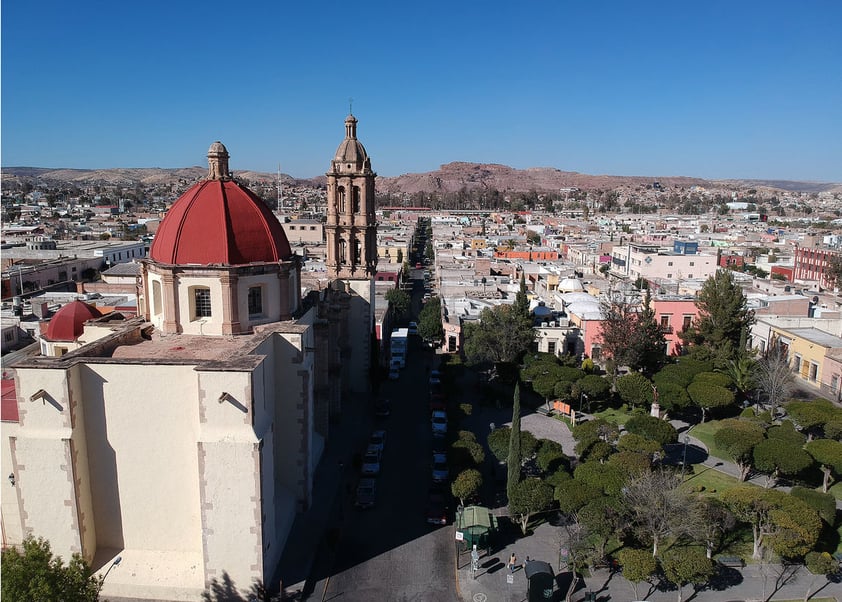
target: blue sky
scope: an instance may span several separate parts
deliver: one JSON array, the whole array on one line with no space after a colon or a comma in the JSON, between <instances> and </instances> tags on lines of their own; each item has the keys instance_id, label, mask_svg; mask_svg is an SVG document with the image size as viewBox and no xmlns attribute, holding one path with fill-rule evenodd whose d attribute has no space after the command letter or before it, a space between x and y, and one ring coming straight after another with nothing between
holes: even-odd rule
<instances>
[{"instance_id":1,"label":"blue sky","mask_svg":"<svg viewBox=\"0 0 842 602\"><path fill-rule=\"evenodd\" d=\"M323 2L207 2L19 1L2 3L2 166L101 168L206 166L206 149L216 139L227 144L233 170L283 171L299 178L324 174L343 135L349 96L359 123L358 132L380 176L429 171L451 161L500 163L519 168L542 166L594 174L795 179L842 182L842 3L837 0L779 1L698 0L694 2L531 0L525 1Z\"/></svg>"}]
</instances>

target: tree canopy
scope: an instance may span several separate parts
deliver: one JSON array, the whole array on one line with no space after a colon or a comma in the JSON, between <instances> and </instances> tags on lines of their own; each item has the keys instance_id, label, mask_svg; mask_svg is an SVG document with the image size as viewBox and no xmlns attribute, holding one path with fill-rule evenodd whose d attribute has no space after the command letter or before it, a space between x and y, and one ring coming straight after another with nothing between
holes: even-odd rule
<instances>
[{"instance_id":1,"label":"tree canopy","mask_svg":"<svg viewBox=\"0 0 842 602\"><path fill-rule=\"evenodd\" d=\"M60 600L66 602L94 602L99 599L99 590L101 586L101 579L97 577L80 555L74 554L66 565L60 557L53 555L49 542L42 538L36 539L30 536L22 542L22 552L13 546L2 550L2 598L9 601L22 600Z\"/></svg>"},{"instance_id":2,"label":"tree canopy","mask_svg":"<svg viewBox=\"0 0 842 602\"><path fill-rule=\"evenodd\" d=\"M465 353L471 363L515 363L528 350L534 339L534 330L528 317L521 314L511 305L500 305L482 310L478 323L470 324L465 333Z\"/></svg>"},{"instance_id":3,"label":"tree canopy","mask_svg":"<svg viewBox=\"0 0 842 602\"><path fill-rule=\"evenodd\" d=\"M694 344L695 349L691 349L691 353L701 358L711 358L717 367L726 367L728 360L737 359L744 350L743 348L749 328L754 322L753 312L748 309L746 296L739 285L735 280L732 272L728 270L719 270L706 281L699 292L696 303L699 310L698 321L682 336L685 340Z\"/></svg>"}]
</instances>

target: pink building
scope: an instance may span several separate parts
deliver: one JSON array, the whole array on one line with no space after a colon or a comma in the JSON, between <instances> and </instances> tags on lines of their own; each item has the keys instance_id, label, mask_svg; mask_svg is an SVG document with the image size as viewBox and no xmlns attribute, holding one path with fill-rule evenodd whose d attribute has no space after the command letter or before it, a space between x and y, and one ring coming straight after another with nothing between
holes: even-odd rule
<instances>
[{"instance_id":1,"label":"pink building","mask_svg":"<svg viewBox=\"0 0 842 602\"><path fill-rule=\"evenodd\" d=\"M680 333L688 329L698 318L698 309L693 298L680 299L667 299L653 299L652 304L656 320L660 325L665 337L667 345L666 351L667 355L680 355L682 342L679 336Z\"/></svg>"}]
</instances>

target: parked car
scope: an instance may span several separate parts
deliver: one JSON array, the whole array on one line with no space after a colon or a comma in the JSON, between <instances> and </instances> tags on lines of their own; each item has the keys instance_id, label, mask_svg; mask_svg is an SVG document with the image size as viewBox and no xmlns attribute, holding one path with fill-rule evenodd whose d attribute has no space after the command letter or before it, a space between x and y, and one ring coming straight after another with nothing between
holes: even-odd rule
<instances>
[{"instance_id":1,"label":"parked car","mask_svg":"<svg viewBox=\"0 0 842 602\"><path fill-rule=\"evenodd\" d=\"M448 510L447 497L444 491L438 488L431 488L428 494L428 500L426 512L426 519L427 523L437 525L447 525Z\"/></svg>"},{"instance_id":2,"label":"parked car","mask_svg":"<svg viewBox=\"0 0 842 602\"><path fill-rule=\"evenodd\" d=\"M389 375L389 379L392 380L398 380L400 375L399 370L398 368L392 367L394 368L390 368Z\"/></svg>"},{"instance_id":3,"label":"parked car","mask_svg":"<svg viewBox=\"0 0 842 602\"><path fill-rule=\"evenodd\" d=\"M437 410L432 412L431 419L433 436L444 436L447 432L447 420L446 413L443 411Z\"/></svg>"},{"instance_id":4,"label":"parked car","mask_svg":"<svg viewBox=\"0 0 842 602\"><path fill-rule=\"evenodd\" d=\"M363 457L362 467L361 470L362 474L372 476L376 476L380 474L381 455L378 449L376 448L369 447Z\"/></svg>"},{"instance_id":5,"label":"parked car","mask_svg":"<svg viewBox=\"0 0 842 602\"><path fill-rule=\"evenodd\" d=\"M417 324L416 322L409 322L407 331L409 335L418 335Z\"/></svg>"},{"instance_id":6,"label":"parked car","mask_svg":"<svg viewBox=\"0 0 842 602\"><path fill-rule=\"evenodd\" d=\"M355 501L355 507L363 509L371 508L375 505L376 497L376 480L369 478L360 479L356 492Z\"/></svg>"},{"instance_id":7,"label":"parked car","mask_svg":"<svg viewBox=\"0 0 842 602\"><path fill-rule=\"evenodd\" d=\"M446 482L449 476L449 471L447 461L446 453L433 453L432 472L432 480L436 483Z\"/></svg>"},{"instance_id":8,"label":"parked car","mask_svg":"<svg viewBox=\"0 0 842 602\"><path fill-rule=\"evenodd\" d=\"M441 385L441 381L439 377L431 375L429 379L429 383L431 387L437 387Z\"/></svg>"},{"instance_id":9,"label":"parked car","mask_svg":"<svg viewBox=\"0 0 842 602\"><path fill-rule=\"evenodd\" d=\"M387 399L382 399L377 401L375 405L375 416L378 418L385 418L390 416L390 401Z\"/></svg>"},{"instance_id":10,"label":"parked car","mask_svg":"<svg viewBox=\"0 0 842 602\"><path fill-rule=\"evenodd\" d=\"M376 430L370 435L368 443L368 448L371 449L373 448L378 450L378 452L382 454L385 445L386 431L384 430Z\"/></svg>"},{"instance_id":11,"label":"parked car","mask_svg":"<svg viewBox=\"0 0 842 602\"><path fill-rule=\"evenodd\" d=\"M442 411L446 410L446 399L442 393L432 393L430 400L430 411Z\"/></svg>"}]
</instances>

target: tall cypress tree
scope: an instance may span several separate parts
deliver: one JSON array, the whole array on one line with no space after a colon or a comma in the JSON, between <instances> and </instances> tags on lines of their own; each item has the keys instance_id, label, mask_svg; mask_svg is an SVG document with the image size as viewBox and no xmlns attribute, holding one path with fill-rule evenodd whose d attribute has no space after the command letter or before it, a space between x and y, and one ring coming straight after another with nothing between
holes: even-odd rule
<instances>
[{"instance_id":1,"label":"tall cypress tree","mask_svg":"<svg viewBox=\"0 0 842 602\"><path fill-rule=\"evenodd\" d=\"M519 381L515 386L513 404L512 424L509 445L509 452L507 462L508 471L507 480L507 496L511 500L514 487L520 482L521 476L521 446L520 435L521 431L520 422L520 398Z\"/></svg>"}]
</instances>

